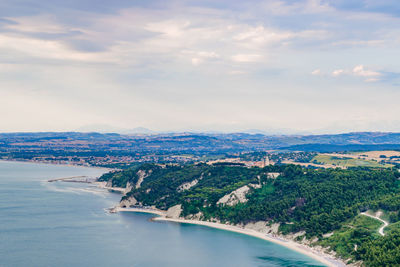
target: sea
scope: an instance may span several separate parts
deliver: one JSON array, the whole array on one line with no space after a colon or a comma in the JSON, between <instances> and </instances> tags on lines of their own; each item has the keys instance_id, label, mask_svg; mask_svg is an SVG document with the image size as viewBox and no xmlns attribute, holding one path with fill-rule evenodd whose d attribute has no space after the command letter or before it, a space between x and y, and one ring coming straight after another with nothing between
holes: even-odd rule
<instances>
[{"instance_id":1,"label":"sea","mask_svg":"<svg viewBox=\"0 0 400 267\"><path fill-rule=\"evenodd\" d=\"M188 266L192 267L203 266L325 266L316 260L289 249L270 242L245 235L203 226L168 222L154 222L149 220L155 215L131 212L109 213L108 208L115 206L121 198L120 194L99 188L92 184L64 182L47 182L51 179L78 176L99 177L104 169L16 162L0 161L0 266L58 266L108 266L112 267L129 266Z\"/></svg>"}]
</instances>

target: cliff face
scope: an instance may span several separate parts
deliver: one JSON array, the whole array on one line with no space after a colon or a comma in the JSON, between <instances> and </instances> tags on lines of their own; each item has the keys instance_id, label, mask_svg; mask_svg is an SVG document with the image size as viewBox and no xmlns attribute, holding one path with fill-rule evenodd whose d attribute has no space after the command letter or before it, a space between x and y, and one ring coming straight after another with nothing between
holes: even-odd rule
<instances>
[{"instance_id":1,"label":"cliff face","mask_svg":"<svg viewBox=\"0 0 400 267\"><path fill-rule=\"evenodd\" d=\"M177 191L180 192L187 190L188 190L194 186L198 183L198 179L193 180L192 182L188 182L181 185L177 188Z\"/></svg>"},{"instance_id":2,"label":"cliff face","mask_svg":"<svg viewBox=\"0 0 400 267\"><path fill-rule=\"evenodd\" d=\"M144 206L155 206L159 209L166 210L171 207L181 203L182 214L188 215L194 215L202 211L203 208L219 204L230 206L247 202L246 195L262 184L268 179L267 174L267 169L255 168L246 168L231 166L211 166L206 164L186 165L172 165L144 164L136 169L128 169L110 173L107 177L107 186L111 187L113 184L115 190L118 185L125 195L122 199L121 206L143 205ZM276 167L271 167L272 171Z\"/></svg>"},{"instance_id":3,"label":"cliff face","mask_svg":"<svg viewBox=\"0 0 400 267\"><path fill-rule=\"evenodd\" d=\"M246 197L246 194L249 193L250 189L250 187L255 188L259 188L262 186L251 184L250 184L239 188L232 192L224 196L220 199L218 200L217 204L221 204L231 206L233 206L239 203L244 203L248 201Z\"/></svg>"},{"instance_id":4,"label":"cliff face","mask_svg":"<svg viewBox=\"0 0 400 267\"><path fill-rule=\"evenodd\" d=\"M124 208L128 208L137 204L138 204L138 201L132 196L130 197L129 197L125 199L121 200L121 201L119 205L119 206Z\"/></svg>"},{"instance_id":5,"label":"cliff face","mask_svg":"<svg viewBox=\"0 0 400 267\"><path fill-rule=\"evenodd\" d=\"M138 189L142 186L141 185L145 178L149 176L152 172L152 170L147 170L149 171L143 170L137 170L136 175L137 179L136 184L133 178L132 180L127 182L124 194L125 195L129 192L130 192L134 189ZM127 198L123 198L120 203L119 207L130 207L135 205L142 204L133 196L128 196ZM148 192L150 192L149 189Z\"/></svg>"},{"instance_id":6,"label":"cliff face","mask_svg":"<svg viewBox=\"0 0 400 267\"><path fill-rule=\"evenodd\" d=\"M182 205L179 204L169 208L167 211L166 216L167 218L171 218L176 219L180 217L182 210Z\"/></svg>"},{"instance_id":7,"label":"cliff face","mask_svg":"<svg viewBox=\"0 0 400 267\"><path fill-rule=\"evenodd\" d=\"M278 234L279 232L279 228L280 224L278 223L269 224L269 222L267 221L259 221L255 222L249 223L244 226L245 229L250 229L266 234Z\"/></svg>"},{"instance_id":8,"label":"cliff face","mask_svg":"<svg viewBox=\"0 0 400 267\"><path fill-rule=\"evenodd\" d=\"M149 176L152 172L152 170L147 171L143 170L138 170L136 174L138 178L138 179L136 183L135 188L138 189L142 186L141 185L145 178Z\"/></svg>"},{"instance_id":9,"label":"cliff face","mask_svg":"<svg viewBox=\"0 0 400 267\"><path fill-rule=\"evenodd\" d=\"M128 181L126 186L125 193L126 195L126 193L131 191L133 187L133 185Z\"/></svg>"}]
</instances>

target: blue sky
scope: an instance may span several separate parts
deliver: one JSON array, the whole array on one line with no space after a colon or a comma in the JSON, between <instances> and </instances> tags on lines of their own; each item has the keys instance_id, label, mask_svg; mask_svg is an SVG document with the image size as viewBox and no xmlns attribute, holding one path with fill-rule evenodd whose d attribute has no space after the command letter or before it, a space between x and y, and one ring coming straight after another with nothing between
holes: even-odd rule
<instances>
[{"instance_id":1,"label":"blue sky","mask_svg":"<svg viewBox=\"0 0 400 267\"><path fill-rule=\"evenodd\" d=\"M159 131L242 131L248 129L259 129L273 132L294 133L300 132L317 133L356 131L400 131L400 106L397 101L400 97L400 4L396 1L349 0L327 1L310 0L298 1L137 1L119 0L113 1L1 0L0 5L0 131L58 131L107 127L118 129L145 127Z\"/></svg>"}]
</instances>

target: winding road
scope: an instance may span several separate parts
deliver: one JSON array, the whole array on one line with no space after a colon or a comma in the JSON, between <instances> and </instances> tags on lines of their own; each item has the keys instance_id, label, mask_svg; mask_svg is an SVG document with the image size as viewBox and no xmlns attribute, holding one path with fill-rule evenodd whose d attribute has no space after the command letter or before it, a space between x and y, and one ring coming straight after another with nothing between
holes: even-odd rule
<instances>
[{"instance_id":1,"label":"winding road","mask_svg":"<svg viewBox=\"0 0 400 267\"><path fill-rule=\"evenodd\" d=\"M363 212L359 214L364 215L378 220L384 223L384 225L380 227L378 231L380 235L384 236L385 235L384 232L384 228L388 226L389 224L388 222L376 216L368 214L369 213Z\"/></svg>"}]
</instances>

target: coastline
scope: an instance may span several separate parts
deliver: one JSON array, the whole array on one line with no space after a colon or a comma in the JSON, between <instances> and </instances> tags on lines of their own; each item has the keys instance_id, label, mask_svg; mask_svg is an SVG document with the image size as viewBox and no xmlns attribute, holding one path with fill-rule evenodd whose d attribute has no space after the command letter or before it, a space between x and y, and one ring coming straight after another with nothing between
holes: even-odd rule
<instances>
[{"instance_id":1,"label":"coastline","mask_svg":"<svg viewBox=\"0 0 400 267\"><path fill-rule=\"evenodd\" d=\"M344 262L338 259L333 256L313 248L304 244L298 243L280 236L273 235L262 233L252 229L247 229L232 225L196 220L191 220L179 218L167 218L167 211L160 210L153 208L124 208L117 206L109 209L109 213L126 212L132 212L152 214L158 216L151 219L153 221L160 221L190 224L204 226L221 230L229 231L254 237L280 245L312 258L325 265L330 267L347 266ZM93 166L87 166L71 164L65 164L30 161L6 160L2 159L0 161L9 162L30 163L54 165L60 165L73 167L92 168L104 170L106 172L114 170L109 168ZM106 182L100 182L96 180L89 183L95 185L100 188L117 193L124 194L126 193L126 188L110 187L106 186ZM71 177L67 178L54 179L57 180L70 179ZM74 183L78 181L70 181Z\"/></svg>"},{"instance_id":2,"label":"coastline","mask_svg":"<svg viewBox=\"0 0 400 267\"><path fill-rule=\"evenodd\" d=\"M109 187L106 186L106 182L101 182L97 180L101 175L91 177L85 176L63 177L48 179L47 182L64 182L85 183L92 184L102 189L105 189L109 191L117 192L123 194L125 193L126 189L123 188ZM35 161L24 160L6 159L0 159L0 162L7 162L29 164L36 164L54 166L62 166L79 168L96 169L101 170L102 174L116 170L110 168L95 166L87 166L75 164L53 163L49 162Z\"/></svg>"},{"instance_id":3,"label":"coastline","mask_svg":"<svg viewBox=\"0 0 400 267\"><path fill-rule=\"evenodd\" d=\"M93 182L90 182L100 188L108 190L113 192L117 192L123 194L124 194L128 191L127 190L126 188L118 187L111 187L107 186L107 182L102 182L97 180Z\"/></svg>"},{"instance_id":4,"label":"coastline","mask_svg":"<svg viewBox=\"0 0 400 267\"><path fill-rule=\"evenodd\" d=\"M166 211L150 208L124 208L116 206L108 211L112 213L121 212L135 212L153 214L158 216L151 219L153 221L160 221L189 224L198 225L243 234L265 240L280 245L314 259L327 266L347 266L341 260L337 259L330 255L314 249L306 245L295 242L291 240L288 240L283 237L272 235L262 233L252 229L246 229L232 225L196 220L190 220L179 218L168 218ZM101 169L105 171L113 169L111 169L100 167L75 165L71 164L55 164L44 162L29 161L7 160L1 159L0 161L7 162L12 162L36 164L59 165L74 167L93 168ZM106 182L101 182L95 181L89 183L97 185L100 188L115 192L125 193L126 188L118 188L106 186ZM60 178L54 180L70 179L75 177L69 177L65 178ZM74 183L78 181L70 181Z\"/></svg>"},{"instance_id":5,"label":"coastline","mask_svg":"<svg viewBox=\"0 0 400 267\"><path fill-rule=\"evenodd\" d=\"M119 206L110 209L111 214L112 213L123 212L128 212L145 213L152 214L162 216L160 217L156 217L152 218L153 220L156 218L166 218L166 212L161 210L153 209L135 208L126 208L118 207Z\"/></svg>"},{"instance_id":6,"label":"coastline","mask_svg":"<svg viewBox=\"0 0 400 267\"><path fill-rule=\"evenodd\" d=\"M89 168L100 169L106 171L104 172L108 172L116 170L116 169L104 167L88 165L73 164L59 163L43 161L22 160L12 159L0 159L0 161L7 162L25 163L38 164L50 165L63 166L76 167Z\"/></svg>"},{"instance_id":7,"label":"coastline","mask_svg":"<svg viewBox=\"0 0 400 267\"><path fill-rule=\"evenodd\" d=\"M152 209L132 208L124 208L116 207L112 209L111 208L110 212L129 212L148 213L153 214L158 216L151 219L153 221L160 221L180 223L189 224L199 225L222 230L229 231L246 235L254 237L274 243L285 247L307 256L316 260L327 266L331 267L346 266L344 262L330 255L314 249L306 245L298 243L294 241L285 239L285 238L262 233L252 229L245 229L237 226L226 224L196 220L191 220L176 218L170 218L166 217L166 212L161 210Z\"/></svg>"}]
</instances>

